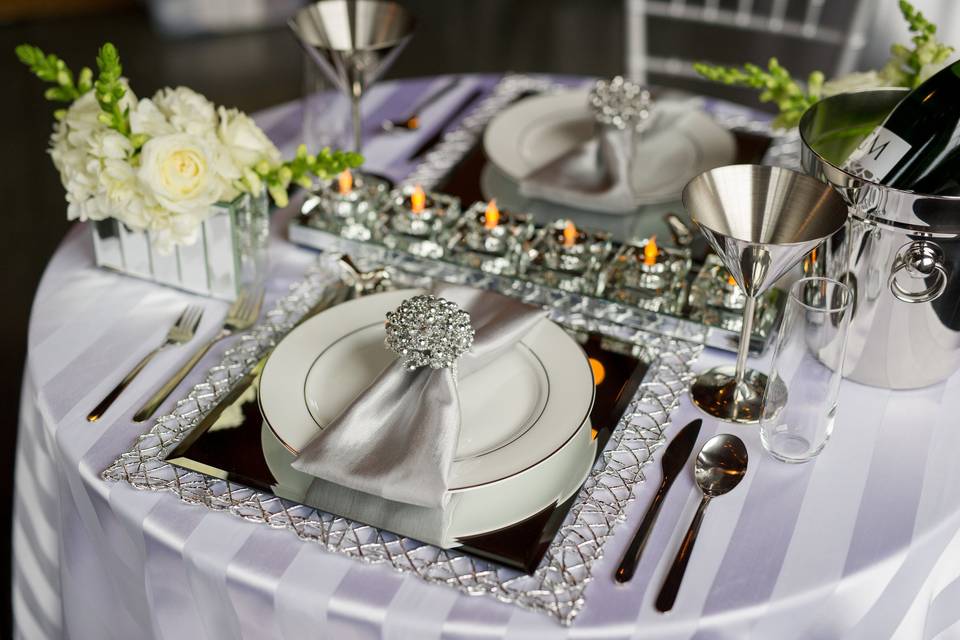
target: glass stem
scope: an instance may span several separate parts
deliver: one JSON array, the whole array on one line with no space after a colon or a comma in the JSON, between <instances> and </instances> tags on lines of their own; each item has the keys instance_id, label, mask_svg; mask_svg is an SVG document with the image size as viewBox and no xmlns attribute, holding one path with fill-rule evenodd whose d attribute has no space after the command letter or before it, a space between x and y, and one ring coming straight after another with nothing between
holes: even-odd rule
<instances>
[{"instance_id":1,"label":"glass stem","mask_svg":"<svg viewBox=\"0 0 960 640\"><path fill-rule=\"evenodd\" d=\"M360 96L354 92L351 96L352 124L353 124L353 144L355 152L360 153L361 151L361 130L362 124L360 106Z\"/></svg>"},{"instance_id":2,"label":"glass stem","mask_svg":"<svg viewBox=\"0 0 960 640\"><path fill-rule=\"evenodd\" d=\"M746 371L746 367L753 327L756 303L756 298L751 296L746 298L743 311L742 327L736 362L735 377L735 389L741 385Z\"/></svg>"}]
</instances>

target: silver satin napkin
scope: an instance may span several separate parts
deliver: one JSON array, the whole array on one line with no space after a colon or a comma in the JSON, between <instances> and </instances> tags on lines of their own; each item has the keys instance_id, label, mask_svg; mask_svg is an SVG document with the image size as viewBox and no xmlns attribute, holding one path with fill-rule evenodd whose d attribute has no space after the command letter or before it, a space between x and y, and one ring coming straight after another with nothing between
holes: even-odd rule
<instances>
[{"instance_id":1,"label":"silver satin napkin","mask_svg":"<svg viewBox=\"0 0 960 640\"><path fill-rule=\"evenodd\" d=\"M545 315L545 311L497 293L463 287L443 286L433 293L456 303L470 315L475 334L472 350L462 356L456 368L406 370L398 360L388 366L377 378L304 448L292 465L296 469L322 480L308 492L312 502L324 503L331 484L405 504L431 508L444 506L449 498L450 474L460 435L460 408L457 379L470 375L506 352L535 326Z\"/></svg>"},{"instance_id":2,"label":"silver satin napkin","mask_svg":"<svg viewBox=\"0 0 960 640\"><path fill-rule=\"evenodd\" d=\"M714 162L713 157L727 158L731 142L711 139L696 142L706 148L705 157L693 166L685 166L685 147L678 145L687 131L696 132L715 130L709 116L698 109L696 101L667 101L659 102L643 132L596 123L595 136L532 172L520 182L521 195L586 209L614 213L631 212L662 190L665 183L683 184L701 170L700 164Z\"/></svg>"}]
</instances>

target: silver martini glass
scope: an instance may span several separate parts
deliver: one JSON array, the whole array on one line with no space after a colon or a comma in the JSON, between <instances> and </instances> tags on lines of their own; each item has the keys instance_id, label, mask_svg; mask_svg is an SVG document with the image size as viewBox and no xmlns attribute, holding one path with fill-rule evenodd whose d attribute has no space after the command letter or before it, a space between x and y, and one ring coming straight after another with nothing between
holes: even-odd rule
<instances>
[{"instance_id":1,"label":"silver martini glass","mask_svg":"<svg viewBox=\"0 0 960 640\"><path fill-rule=\"evenodd\" d=\"M367 89L384 73L412 36L415 24L414 17L404 6L389 0L320 0L301 9L288 23L310 58L330 81L350 98L354 150L360 153L362 142L360 101Z\"/></svg>"},{"instance_id":2,"label":"silver martini glass","mask_svg":"<svg viewBox=\"0 0 960 640\"><path fill-rule=\"evenodd\" d=\"M758 422L766 381L765 375L746 366L757 301L773 284L813 249L843 226L847 215L847 206L829 185L795 171L778 167L755 165L731 165L710 170L692 179L683 190L682 199L686 209L746 296L736 365L716 367L699 375L691 389L692 402L708 414L726 421L741 423Z\"/></svg>"}]
</instances>

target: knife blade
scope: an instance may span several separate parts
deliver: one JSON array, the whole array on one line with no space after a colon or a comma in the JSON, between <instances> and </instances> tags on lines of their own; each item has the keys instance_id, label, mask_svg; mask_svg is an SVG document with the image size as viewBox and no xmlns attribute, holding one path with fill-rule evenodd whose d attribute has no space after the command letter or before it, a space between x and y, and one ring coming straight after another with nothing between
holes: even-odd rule
<instances>
[{"instance_id":1,"label":"knife blade","mask_svg":"<svg viewBox=\"0 0 960 640\"><path fill-rule=\"evenodd\" d=\"M614 575L616 581L622 583L629 581L634 575L641 556L660 511L665 497L676 478L686 466L696 444L703 421L698 418L687 424L673 439L667 447L661 459L662 479L658 489L617 568Z\"/></svg>"}]
</instances>

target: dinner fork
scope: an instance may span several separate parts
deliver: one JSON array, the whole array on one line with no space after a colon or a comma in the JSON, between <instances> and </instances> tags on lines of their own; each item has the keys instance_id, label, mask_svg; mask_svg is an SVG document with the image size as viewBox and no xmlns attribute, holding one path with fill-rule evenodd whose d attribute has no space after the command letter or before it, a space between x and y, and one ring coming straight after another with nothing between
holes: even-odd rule
<instances>
[{"instance_id":1,"label":"dinner fork","mask_svg":"<svg viewBox=\"0 0 960 640\"><path fill-rule=\"evenodd\" d=\"M253 326L259 316L265 290L259 288L252 292L244 291L229 309L223 324L217 334L195 352L190 358L144 405L134 416L134 421L142 422L150 418L171 393L209 350L216 343L239 332L244 331Z\"/></svg>"},{"instance_id":2,"label":"dinner fork","mask_svg":"<svg viewBox=\"0 0 960 640\"><path fill-rule=\"evenodd\" d=\"M152 350L143 357L116 386L87 416L88 422L96 422L102 417L116 399L156 354L168 346L187 343L193 338L203 314L203 307L196 305L190 305L185 308L176 321L170 328L163 343Z\"/></svg>"}]
</instances>

